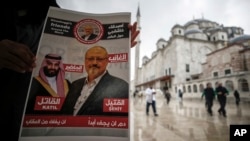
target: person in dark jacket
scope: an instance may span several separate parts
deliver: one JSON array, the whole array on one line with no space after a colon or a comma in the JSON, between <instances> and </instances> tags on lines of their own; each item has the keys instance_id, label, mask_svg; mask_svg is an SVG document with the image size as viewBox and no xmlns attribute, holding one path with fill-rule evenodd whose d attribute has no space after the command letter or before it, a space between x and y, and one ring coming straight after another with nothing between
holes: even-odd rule
<instances>
[{"instance_id":1,"label":"person in dark jacket","mask_svg":"<svg viewBox=\"0 0 250 141\"><path fill-rule=\"evenodd\" d=\"M31 72L35 65L35 56L37 49L42 29L43 29L43 23L47 13L49 6L58 6L55 0L30 1L28 0L8 0L1 4L0 13L1 13L0 32L0 76L1 80L0 91L2 101L0 105L1 108L0 125L3 130L0 133L1 138L4 138L10 141L18 141L21 122L26 99L29 86L31 78Z\"/></svg>"},{"instance_id":2,"label":"person in dark jacket","mask_svg":"<svg viewBox=\"0 0 250 141\"><path fill-rule=\"evenodd\" d=\"M207 83L207 86L204 90L202 95L205 96L205 99L207 111L212 117L213 114L212 110L213 102L213 101L215 97L215 92L213 88L212 87L211 83Z\"/></svg>"},{"instance_id":3,"label":"person in dark jacket","mask_svg":"<svg viewBox=\"0 0 250 141\"><path fill-rule=\"evenodd\" d=\"M222 114L225 118L226 116L226 112L225 108L227 100L227 95L229 94L228 90L224 87L223 88L222 83L219 83L219 84L215 91L216 91L217 96L220 106L219 110L218 111L220 115Z\"/></svg>"},{"instance_id":4,"label":"person in dark jacket","mask_svg":"<svg viewBox=\"0 0 250 141\"><path fill-rule=\"evenodd\" d=\"M163 90L163 92L167 102L168 105L171 99L171 93L169 91L168 87L164 87Z\"/></svg>"},{"instance_id":5,"label":"person in dark jacket","mask_svg":"<svg viewBox=\"0 0 250 141\"><path fill-rule=\"evenodd\" d=\"M181 102L182 102L183 96L183 91L182 93L181 89L178 90L178 94L180 101Z\"/></svg>"},{"instance_id":6,"label":"person in dark jacket","mask_svg":"<svg viewBox=\"0 0 250 141\"><path fill-rule=\"evenodd\" d=\"M234 92L235 101L237 106L239 106L240 98L239 92L236 90Z\"/></svg>"}]
</instances>

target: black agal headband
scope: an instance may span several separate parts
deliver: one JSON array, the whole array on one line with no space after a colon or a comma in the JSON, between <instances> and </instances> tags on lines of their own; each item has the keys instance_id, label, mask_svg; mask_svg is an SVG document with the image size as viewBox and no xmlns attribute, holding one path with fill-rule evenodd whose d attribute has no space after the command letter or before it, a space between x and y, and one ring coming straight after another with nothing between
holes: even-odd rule
<instances>
[{"instance_id":1,"label":"black agal headband","mask_svg":"<svg viewBox=\"0 0 250 141\"><path fill-rule=\"evenodd\" d=\"M44 57L47 59L61 60L62 59L61 56L51 55L53 54L48 54Z\"/></svg>"}]
</instances>

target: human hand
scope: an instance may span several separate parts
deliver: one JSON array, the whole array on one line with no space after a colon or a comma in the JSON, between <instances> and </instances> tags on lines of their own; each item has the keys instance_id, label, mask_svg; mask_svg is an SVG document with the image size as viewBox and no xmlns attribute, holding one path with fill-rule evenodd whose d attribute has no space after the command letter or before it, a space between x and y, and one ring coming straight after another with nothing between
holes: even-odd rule
<instances>
[{"instance_id":1,"label":"human hand","mask_svg":"<svg viewBox=\"0 0 250 141\"><path fill-rule=\"evenodd\" d=\"M137 30L137 23L136 21L133 25L129 25L128 27L130 31L131 29L131 48L135 46L137 43L137 41L135 41L136 38L140 32L141 31Z\"/></svg>"},{"instance_id":2,"label":"human hand","mask_svg":"<svg viewBox=\"0 0 250 141\"><path fill-rule=\"evenodd\" d=\"M35 61L35 57L34 55L29 49L26 45L9 40L1 40L0 43L0 70L1 68L5 68L18 72L23 73L27 71L32 71L32 69L36 66Z\"/></svg>"}]
</instances>

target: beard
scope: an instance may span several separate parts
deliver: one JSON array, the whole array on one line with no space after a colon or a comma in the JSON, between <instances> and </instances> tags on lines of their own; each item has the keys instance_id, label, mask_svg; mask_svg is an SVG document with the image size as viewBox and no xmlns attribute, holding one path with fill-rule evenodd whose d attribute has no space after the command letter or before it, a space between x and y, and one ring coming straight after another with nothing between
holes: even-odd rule
<instances>
[{"instance_id":1,"label":"beard","mask_svg":"<svg viewBox=\"0 0 250 141\"><path fill-rule=\"evenodd\" d=\"M49 69L46 67L44 67L44 74L48 77L53 77L58 75L59 71L59 68L58 70L54 69Z\"/></svg>"},{"instance_id":2,"label":"beard","mask_svg":"<svg viewBox=\"0 0 250 141\"><path fill-rule=\"evenodd\" d=\"M97 77L98 76L100 72L100 68L97 66L91 66L88 71L88 75L93 77Z\"/></svg>"}]
</instances>

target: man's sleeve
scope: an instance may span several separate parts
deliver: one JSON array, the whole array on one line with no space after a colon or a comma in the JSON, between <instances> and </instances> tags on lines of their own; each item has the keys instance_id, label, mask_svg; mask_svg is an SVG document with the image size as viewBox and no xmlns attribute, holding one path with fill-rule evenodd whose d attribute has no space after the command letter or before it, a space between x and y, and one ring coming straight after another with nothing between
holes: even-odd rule
<instances>
[{"instance_id":1,"label":"man's sleeve","mask_svg":"<svg viewBox=\"0 0 250 141\"><path fill-rule=\"evenodd\" d=\"M228 96L229 95L229 91L225 88L225 92Z\"/></svg>"},{"instance_id":2,"label":"man's sleeve","mask_svg":"<svg viewBox=\"0 0 250 141\"><path fill-rule=\"evenodd\" d=\"M201 97L204 97L205 93L205 91L204 89L201 95Z\"/></svg>"}]
</instances>

